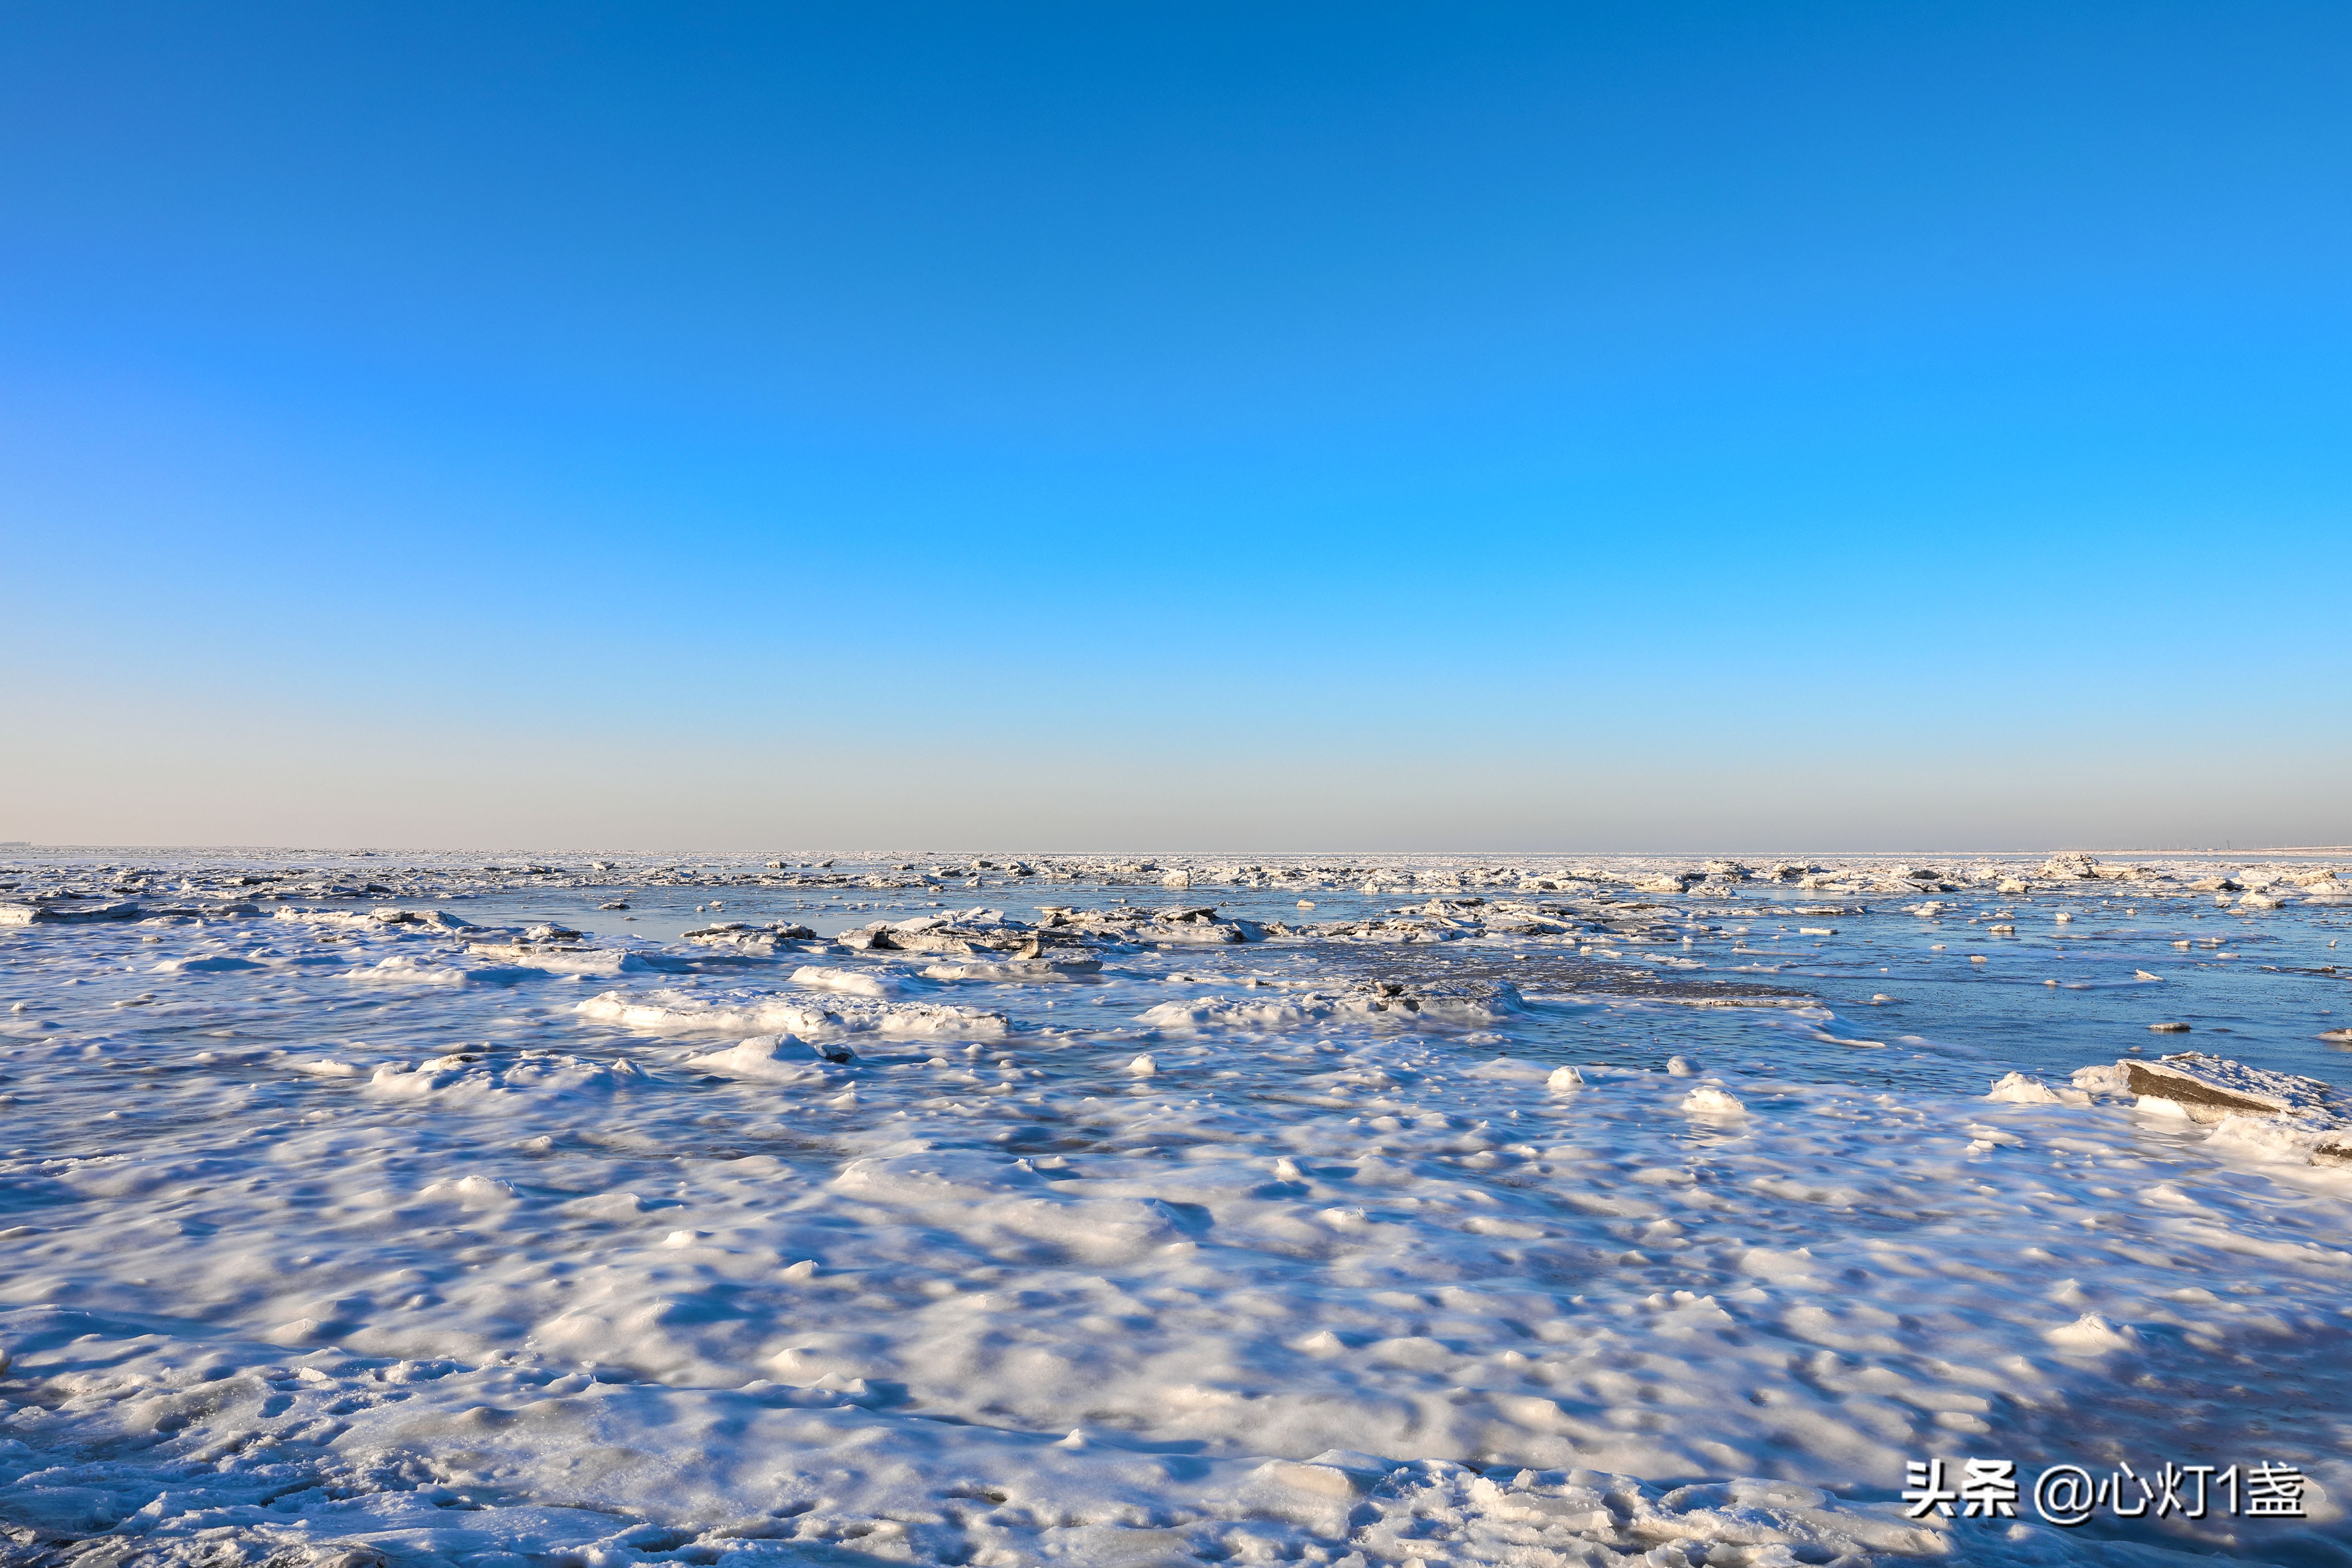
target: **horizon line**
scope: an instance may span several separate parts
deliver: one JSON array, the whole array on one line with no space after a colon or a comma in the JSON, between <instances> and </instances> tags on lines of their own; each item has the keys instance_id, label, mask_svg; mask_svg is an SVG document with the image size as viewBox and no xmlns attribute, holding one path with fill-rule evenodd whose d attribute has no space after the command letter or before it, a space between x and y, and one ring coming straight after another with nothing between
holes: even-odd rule
<instances>
[{"instance_id":1,"label":"horizon line","mask_svg":"<svg viewBox=\"0 0 2352 1568\"><path fill-rule=\"evenodd\" d=\"M171 851L239 851L319 854L468 854L497 855L777 856L881 858L912 855L1015 854L1046 858L1239 855L1286 858L1365 856L1410 856L1557 858L1790 857L1800 853L1832 858L1926 856L2029 857L2074 853L2119 855L2297 854L2352 854L2352 844L2216 846L2050 846L1993 849L1927 848L1790 851L1669 849L1616 850L1436 849L1255 850L1115 849L908 851L902 849L740 850L709 847L621 848L381 845L309 845L236 843L47 843L32 841L0 841L0 850L157 852Z\"/></svg>"}]
</instances>

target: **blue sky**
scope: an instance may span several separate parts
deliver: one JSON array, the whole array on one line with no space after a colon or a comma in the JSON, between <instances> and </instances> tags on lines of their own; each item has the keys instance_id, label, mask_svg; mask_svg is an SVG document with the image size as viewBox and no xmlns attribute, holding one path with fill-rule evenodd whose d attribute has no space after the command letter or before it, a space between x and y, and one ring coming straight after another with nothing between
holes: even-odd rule
<instances>
[{"instance_id":1,"label":"blue sky","mask_svg":"<svg viewBox=\"0 0 2352 1568\"><path fill-rule=\"evenodd\" d=\"M0 839L449 845L1807 849L2352 841L2352 13L2298 6L137 6L20 5L0 16L0 724L24 761L0 771Z\"/></svg>"}]
</instances>

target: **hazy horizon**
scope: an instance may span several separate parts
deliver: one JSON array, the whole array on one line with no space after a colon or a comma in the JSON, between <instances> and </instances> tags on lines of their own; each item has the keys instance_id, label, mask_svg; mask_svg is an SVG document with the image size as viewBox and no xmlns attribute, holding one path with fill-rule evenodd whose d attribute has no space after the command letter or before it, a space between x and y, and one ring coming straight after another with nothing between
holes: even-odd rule
<instances>
[{"instance_id":1,"label":"hazy horizon","mask_svg":"<svg viewBox=\"0 0 2352 1568\"><path fill-rule=\"evenodd\" d=\"M1614 849L1478 847L1397 850L1347 846L1328 848L1076 846L958 845L921 850L885 847L746 847L550 844L389 844L46 842L0 840L0 850L173 854L187 852L342 855L419 855L593 856L618 854L645 858L733 859L769 856L805 862L819 859L872 860L911 856L942 859L1011 853L1047 860L1124 857L1210 862L1223 857L1415 859L1463 859L1486 856L1523 860L1711 858L1762 864L1813 857L1851 860L1939 857L2003 859L2084 852L2096 856L2190 856L2352 853L2352 844L2168 846L2080 844L1992 847L1806 848L1703 847Z\"/></svg>"}]
</instances>

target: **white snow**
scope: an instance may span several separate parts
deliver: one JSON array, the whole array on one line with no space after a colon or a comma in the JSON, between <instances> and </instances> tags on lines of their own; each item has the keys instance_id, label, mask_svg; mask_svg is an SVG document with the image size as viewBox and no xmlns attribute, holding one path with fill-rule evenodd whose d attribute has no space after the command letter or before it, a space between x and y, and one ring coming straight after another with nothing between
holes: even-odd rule
<instances>
[{"instance_id":1,"label":"white snow","mask_svg":"<svg viewBox=\"0 0 2352 1568\"><path fill-rule=\"evenodd\" d=\"M888 1003L827 996L824 999L741 989L703 997L666 989L637 995L612 990L576 1004L580 1015L651 1034L709 1032L726 1034L857 1032L917 1035L1000 1037L1008 1026L1003 1013L929 1003Z\"/></svg>"},{"instance_id":2,"label":"white snow","mask_svg":"<svg viewBox=\"0 0 2352 1568\"><path fill-rule=\"evenodd\" d=\"M791 1083L828 1082L818 1064L855 1061L855 1055L846 1045L834 1043L822 1050L787 1036L746 1039L721 1051L688 1057L684 1065L696 1071L750 1080Z\"/></svg>"},{"instance_id":3,"label":"white snow","mask_svg":"<svg viewBox=\"0 0 2352 1568\"><path fill-rule=\"evenodd\" d=\"M2348 1542L2352 1166L2333 1162L2341 1113L2314 1019L2256 1040L2242 1019L2196 1055L2069 1068L2147 1040L2142 947L2202 941L2220 917L2104 936L2125 862L1089 862L987 857L1059 884L1004 911L928 913L941 867L814 855L705 871L675 860L358 862L279 875L188 858L153 873L184 923L29 921L0 939L0 1552L32 1562L617 1568L641 1563L1787 1568L1933 1558L2040 1566L2334 1559ZM1895 1500L1906 1460L2280 1461L2312 1477L2305 1525L2155 1520L2106 1534L1909 1519ZM2166 972L2167 1008L2200 1029L2260 955L2300 996L2332 996L2321 942L2257 947L2304 904L2227 919L2229 947L2194 947ZM961 943L971 951L791 938L779 953L680 937L700 903L771 924ZM1226 901L1179 946L1152 911L1047 924L1087 879L1097 915L1171 873ZM1967 964L1995 914L2053 884L2082 917ZM1950 902L1932 916L1840 907L1832 934L1802 930L1808 880L1915 903L1922 887ZM2212 1119L2152 1114L2148 1076L2269 1099ZM135 873L63 862L18 873L26 905L70 883L95 901ZM610 901L648 915L671 898L666 936L561 934ZM298 891L307 905L284 919L205 911ZM1329 933L1271 925L1312 892ZM1838 1013L1880 999L1864 1051Z\"/></svg>"}]
</instances>

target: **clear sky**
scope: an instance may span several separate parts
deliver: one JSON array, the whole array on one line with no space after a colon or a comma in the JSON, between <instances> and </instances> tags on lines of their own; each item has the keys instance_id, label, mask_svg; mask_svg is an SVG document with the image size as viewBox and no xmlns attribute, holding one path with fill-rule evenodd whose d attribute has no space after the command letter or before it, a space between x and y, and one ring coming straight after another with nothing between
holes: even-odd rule
<instances>
[{"instance_id":1,"label":"clear sky","mask_svg":"<svg viewBox=\"0 0 2352 1568\"><path fill-rule=\"evenodd\" d=\"M2340 5L122 5L85 0L0 8L0 840L453 846L1590 849L2003 847L2352 841L2352 11Z\"/></svg>"}]
</instances>

